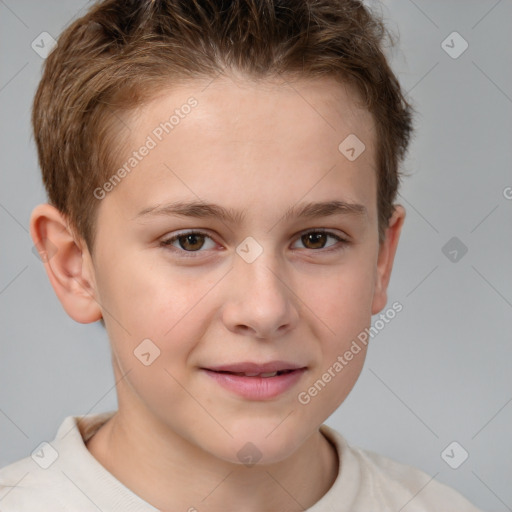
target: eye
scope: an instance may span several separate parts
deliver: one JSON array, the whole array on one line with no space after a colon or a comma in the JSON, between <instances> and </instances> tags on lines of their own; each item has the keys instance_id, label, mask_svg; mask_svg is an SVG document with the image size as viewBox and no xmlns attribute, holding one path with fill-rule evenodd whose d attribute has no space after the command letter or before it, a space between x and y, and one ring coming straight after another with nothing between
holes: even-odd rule
<instances>
[{"instance_id":1,"label":"eye","mask_svg":"<svg viewBox=\"0 0 512 512\"><path fill-rule=\"evenodd\" d=\"M214 249L215 243L211 237L207 233L200 231L189 231L180 233L161 241L160 245L164 247L169 248L174 252L178 252L180 256L189 257L195 257L195 253L204 252L199 249ZM328 248L327 251L332 251L341 249L350 242L334 233L323 229L315 229L302 234L298 240L304 244L306 249L316 250ZM336 242L326 246L326 242L328 238L334 239L335 241L340 242L340 247L330 248L336 245ZM205 242L206 238L212 244L209 248Z\"/></svg>"},{"instance_id":2,"label":"eye","mask_svg":"<svg viewBox=\"0 0 512 512\"><path fill-rule=\"evenodd\" d=\"M174 247L178 252L181 248L183 253L187 253L202 252L198 250L205 246L205 238L210 240L213 244L213 247L206 247L206 249L215 247L215 244L211 238L205 233L198 231L190 231L175 235L160 242L163 247ZM179 249L173 244L178 241ZM191 254L186 256L192 256Z\"/></svg>"},{"instance_id":3,"label":"eye","mask_svg":"<svg viewBox=\"0 0 512 512\"><path fill-rule=\"evenodd\" d=\"M312 249L316 250L326 248L325 244L328 238L332 238L341 243L341 247L328 250L336 250L341 248L348 243L348 241L334 233L326 230L320 229L315 229L302 234L298 240L302 242L306 247L308 249ZM329 248L337 244L333 243L327 246Z\"/></svg>"}]
</instances>

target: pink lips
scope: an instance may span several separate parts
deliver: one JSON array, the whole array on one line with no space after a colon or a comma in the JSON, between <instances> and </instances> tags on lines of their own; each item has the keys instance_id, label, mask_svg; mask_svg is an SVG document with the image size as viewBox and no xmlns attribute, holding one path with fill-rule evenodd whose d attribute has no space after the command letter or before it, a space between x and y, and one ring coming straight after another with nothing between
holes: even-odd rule
<instances>
[{"instance_id":1,"label":"pink lips","mask_svg":"<svg viewBox=\"0 0 512 512\"><path fill-rule=\"evenodd\" d=\"M201 368L205 373L226 389L242 397L253 400L264 400L273 398L285 392L295 385L306 370L306 367L283 361L271 361L273 362L259 364L250 362L243 362L239 363ZM275 375L270 375L277 372L280 372Z\"/></svg>"},{"instance_id":2,"label":"pink lips","mask_svg":"<svg viewBox=\"0 0 512 512\"><path fill-rule=\"evenodd\" d=\"M207 369L214 371L222 371L236 373L265 373L277 371L292 370L298 369L304 367L293 363L282 361L272 361L272 362L257 364L259 363L247 362L243 362L224 365L216 366L209 366Z\"/></svg>"}]
</instances>

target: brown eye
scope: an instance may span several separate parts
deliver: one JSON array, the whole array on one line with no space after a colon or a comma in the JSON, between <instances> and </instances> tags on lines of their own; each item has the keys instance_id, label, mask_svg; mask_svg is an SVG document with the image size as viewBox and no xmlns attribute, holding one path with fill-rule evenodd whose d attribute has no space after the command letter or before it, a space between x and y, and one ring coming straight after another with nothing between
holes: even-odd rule
<instances>
[{"instance_id":1,"label":"brown eye","mask_svg":"<svg viewBox=\"0 0 512 512\"><path fill-rule=\"evenodd\" d=\"M303 234L300 238L300 240L304 246L308 249L316 250L320 249L329 248L336 245L336 243L332 243L326 246L326 244L329 238L332 238L344 245L349 242L345 240L332 232L320 230L315 230Z\"/></svg>"},{"instance_id":2,"label":"brown eye","mask_svg":"<svg viewBox=\"0 0 512 512\"><path fill-rule=\"evenodd\" d=\"M314 233L309 233L302 236L301 239L302 243L307 247L311 249L318 249L322 248L325 244L327 237L328 236L324 233L317 232L317 233L312 232Z\"/></svg>"},{"instance_id":3,"label":"brown eye","mask_svg":"<svg viewBox=\"0 0 512 512\"><path fill-rule=\"evenodd\" d=\"M203 235L192 233L194 234L188 234L180 236L177 239L181 248L188 251L189 250L194 251L199 249L203 246L204 242L204 237Z\"/></svg>"},{"instance_id":4,"label":"brown eye","mask_svg":"<svg viewBox=\"0 0 512 512\"><path fill-rule=\"evenodd\" d=\"M210 240L212 244L210 247L206 247L206 249L215 247L215 244L211 238L205 233L195 231L189 232L178 234L162 241L161 245L165 247L169 247L178 252L186 253L205 252L200 250L205 248L205 241Z\"/></svg>"}]
</instances>

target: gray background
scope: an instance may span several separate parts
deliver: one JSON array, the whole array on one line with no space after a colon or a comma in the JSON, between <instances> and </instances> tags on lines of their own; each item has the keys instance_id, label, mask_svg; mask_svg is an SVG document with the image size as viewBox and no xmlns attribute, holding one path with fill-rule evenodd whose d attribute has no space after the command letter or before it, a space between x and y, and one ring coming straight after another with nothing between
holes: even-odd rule
<instances>
[{"instance_id":1,"label":"gray background","mask_svg":"<svg viewBox=\"0 0 512 512\"><path fill-rule=\"evenodd\" d=\"M496 511L512 510L512 343L512 199L511 146L512 122L512 0L464 1L389 0L379 5L391 30L400 35L399 47L391 52L392 65L419 114L416 134L403 169L411 174L404 182L399 199L408 212L392 275L388 307L397 299L405 309L372 340L365 369L349 398L327 422L353 443L424 470L437 480L456 488L482 509ZM117 408L107 335L100 324L81 325L67 316L52 289L41 262L34 256L27 225L34 205L46 201L29 124L32 99L40 77L42 58L31 49L31 42L44 30L56 38L69 21L82 14L89 4L77 0L57 1L0 0L0 222L1 226L0 281L1 346L0 363L0 467L28 455L43 440L51 441L65 416L99 412ZM454 440L469 452L469 458L457 469L450 468L439 455ZM470 44L459 58L449 57L440 44L455 30ZM454 235L469 251L454 263L441 250Z\"/></svg>"}]
</instances>

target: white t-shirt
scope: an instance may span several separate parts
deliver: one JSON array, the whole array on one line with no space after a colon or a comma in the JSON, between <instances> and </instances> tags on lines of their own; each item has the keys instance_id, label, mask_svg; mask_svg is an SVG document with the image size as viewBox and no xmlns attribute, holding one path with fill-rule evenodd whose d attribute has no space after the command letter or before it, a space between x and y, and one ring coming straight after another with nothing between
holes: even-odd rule
<instances>
[{"instance_id":1,"label":"white t-shirt","mask_svg":"<svg viewBox=\"0 0 512 512\"><path fill-rule=\"evenodd\" d=\"M146 502L121 483L98 462L84 444L116 411L110 411L105 413L66 417L59 428L53 441L41 444L31 455L0 469L0 511L7 512L160 512L156 508ZM324 436L336 447L341 464L341 468L333 485L325 495L305 512L481 512L456 491L436 481L420 470L368 451L349 446L340 433L323 424L320 429ZM200 511L200 503L195 507Z\"/></svg>"}]
</instances>

